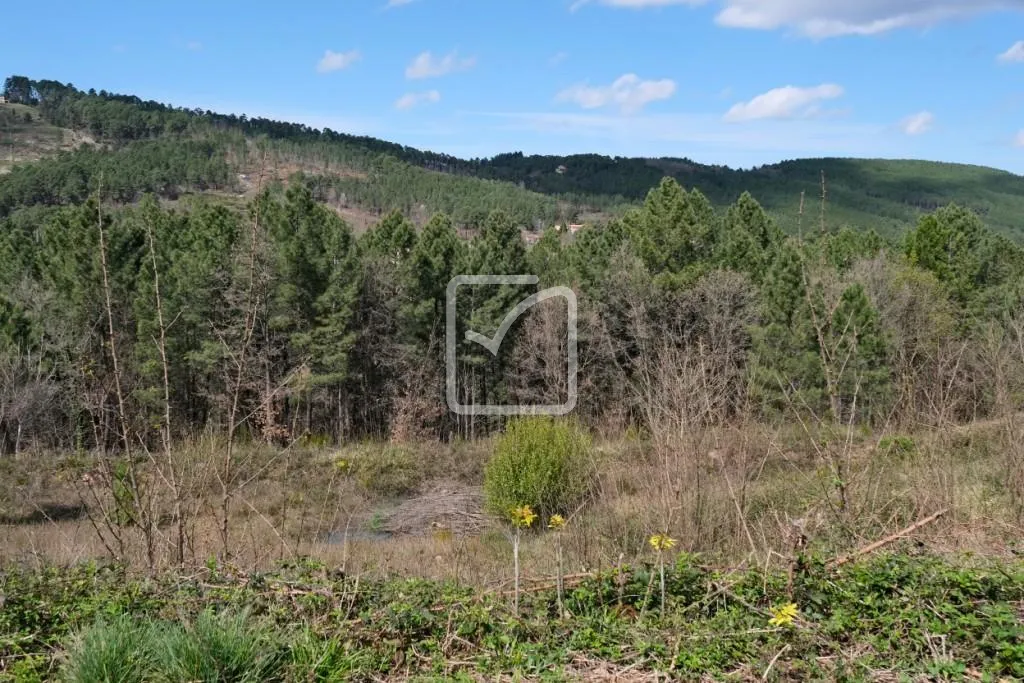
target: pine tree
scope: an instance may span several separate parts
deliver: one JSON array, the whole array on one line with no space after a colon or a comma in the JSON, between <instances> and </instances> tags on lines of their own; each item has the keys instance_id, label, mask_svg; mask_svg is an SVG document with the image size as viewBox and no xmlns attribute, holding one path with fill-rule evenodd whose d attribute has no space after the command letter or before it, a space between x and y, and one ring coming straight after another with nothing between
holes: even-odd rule
<instances>
[{"instance_id":1,"label":"pine tree","mask_svg":"<svg viewBox=\"0 0 1024 683\"><path fill-rule=\"evenodd\" d=\"M566 258L561 242L561 233L553 228L548 228L537 242L527 251L527 261L530 273L538 275L542 286L548 286L565 283Z\"/></svg>"},{"instance_id":2,"label":"pine tree","mask_svg":"<svg viewBox=\"0 0 1024 683\"><path fill-rule=\"evenodd\" d=\"M384 258L387 262L395 264L406 260L415 246L417 239L415 229L411 222L398 210L393 210L363 236L360 242L360 247L365 253Z\"/></svg>"},{"instance_id":3,"label":"pine tree","mask_svg":"<svg viewBox=\"0 0 1024 683\"><path fill-rule=\"evenodd\" d=\"M716 250L717 261L726 268L748 273L756 284L762 282L767 270L771 264L770 260L775 248L783 239L783 234L759 204L748 192L744 192L734 205L730 206L725 215Z\"/></svg>"},{"instance_id":4,"label":"pine tree","mask_svg":"<svg viewBox=\"0 0 1024 683\"><path fill-rule=\"evenodd\" d=\"M753 397L767 413L781 414L795 404L821 405L823 379L816 341L808 309L802 255L793 245L783 242L776 248L762 288L762 324L753 330L753 344L751 366L752 390Z\"/></svg>"},{"instance_id":5,"label":"pine tree","mask_svg":"<svg viewBox=\"0 0 1024 683\"><path fill-rule=\"evenodd\" d=\"M714 212L706 198L700 192L687 193L675 179L666 176L657 187L648 193L642 209L631 212L624 219L637 252L653 275L664 272L678 273L708 255L712 246Z\"/></svg>"},{"instance_id":6,"label":"pine tree","mask_svg":"<svg viewBox=\"0 0 1024 683\"><path fill-rule=\"evenodd\" d=\"M955 204L951 204L921 218L916 228L907 234L905 242L905 252L911 263L934 273L950 290L955 299L962 303L966 302L979 285L982 268L979 251L983 238L984 228L976 214Z\"/></svg>"},{"instance_id":7,"label":"pine tree","mask_svg":"<svg viewBox=\"0 0 1024 683\"><path fill-rule=\"evenodd\" d=\"M465 258L465 243L460 240L449 217L444 214L436 214L424 227L410 254L405 272L408 301L403 313L404 325L408 330L411 341L422 346L444 329L446 290L449 281L454 277Z\"/></svg>"},{"instance_id":8,"label":"pine tree","mask_svg":"<svg viewBox=\"0 0 1024 683\"><path fill-rule=\"evenodd\" d=\"M878 320L878 315L860 284L854 284L844 290L831 318L826 343L830 348L829 355L834 367L829 370L833 377L833 391L831 411L835 420L843 421L865 419L874 416L883 416L889 391L889 370L886 364L887 358L886 346Z\"/></svg>"}]
</instances>

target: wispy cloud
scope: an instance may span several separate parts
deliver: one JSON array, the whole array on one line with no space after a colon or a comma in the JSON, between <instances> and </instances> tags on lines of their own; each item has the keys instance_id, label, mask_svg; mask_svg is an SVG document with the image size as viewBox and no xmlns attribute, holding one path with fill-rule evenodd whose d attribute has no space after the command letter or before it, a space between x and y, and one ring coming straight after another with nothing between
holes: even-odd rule
<instances>
[{"instance_id":1,"label":"wispy cloud","mask_svg":"<svg viewBox=\"0 0 1024 683\"><path fill-rule=\"evenodd\" d=\"M556 102L572 102L585 109L593 109L612 106L618 107L623 114L637 113L652 102L668 99L677 91L676 83L670 79L650 80L642 80L635 74L630 73L622 76L609 85L601 86L592 86L585 83L577 84L564 89L556 95Z\"/></svg>"},{"instance_id":2,"label":"wispy cloud","mask_svg":"<svg viewBox=\"0 0 1024 683\"><path fill-rule=\"evenodd\" d=\"M561 51L553 55L549 58L548 62L550 66L555 66L561 63L567 59L569 53Z\"/></svg>"},{"instance_id":3,"label":"wispy cloud","mask_svg":"<svg viewBox=\"0 0 1024 683\"><path fill-rule=\"evenodd\" d=\"M192 40L186 44L186 49L190 51L201 51L203 48L203 44L199 41Z\"/></svg>"},{"instance_id":4,"label":"wispy cloud","mask_svg":"<svg viewBox=\"0 0 1024 683\"><path fill-rule=\"evenodd\" d=\"M739 122L763 119L783 119L808 117L818 113L820 101L837 98L844 94L843 88L839 85L827 83L812 87L798 87L789 85L771 90L755 97L749 101L738 103L731 107L723 118L730 122Z\"/></svg>"},{"instance_id":5,"label":"wispy cloud","mask_svg":"<svg viewBox=\"0 0 1024 683\"><path fill-rule=\"evenodd\" d=\"M418 93L408 93L399 98L395 103L395 109L404 110L412 108L421 104L436 103L441 100L441 96L438 90L429 90L429 91Z\"/></svg>"},{"instance_id":6,"label":"wispy cloud","mask_svg":"<svg viewBox=\"0 0 1024 683\"><path fill-rule=\"evenodd\" d=\"M472 68L476 63L476 57L459 58L456 50L442 57L435 57L429 50L416 56L407 67L405 73L407 79L420 79L438 77Z\"/></svg>"},{"instance_id":7,"label":"wispy cloud","mask_svg":"<svg viewBox=\"0 0 1024 683\"><path fill-rule=\"evenodd\" d=\"M932 128L935 118L933 114L927 111L923 111L904 118L900 124L901 129L908 135L919 135L928 132Z\"/></svg>"},{"instance_id":8,"label":"wispy cloud","mask_svg":"<svg viewBox=\"0 0 1024 683\"><path fill-rule=\"evenodd\" d=\"M586 150L602 149L605 154L614 147L624 154L659 156L676 152L695 159L691 152L702 151L709 163L742 163L747 165L766 163L782 154L789 156L810 155L818 156L903 154L903 136L894 137L891 129L883 125L819 119L797 120L760 120L741 127L732 125L713 114L642 114L632 117L587 112L569 113L547 112L465 112L466 116L495 121L489 128L495 131L515 132L518 139L525 131L541 136L541 149Z\"/></svg>"},{"instance_id":9,"label":"wispy cloud","mask_svg":"<svg viewBox=\"0 0 1024 683\"><path fill-rule=\"evenodd\" d=\"M768 30L786 27L811 38L824 38L843 35L871 35L907 27L931 26L941 22L998 10L1024 10L1024 0L716 0L721 7L715 21L725 27ZM612 7L638 9L676 5L705 5L713 0L577 0L569 8L574 11L587 4L595 3Z\"/></svg>"},{"instance_id":10,"label":"wispy cloud","mask_svg":"<svg viewBox=\"0 0 1024 683\"><path fill-rule=\"evenodd\" d=\"M1014 140L1014 146L1024 148L1024 129L1021 129L1017 134Z\"/></svg>"},{"instance_id":11,"label":"wispy cloud","mask_svg":"<svg viewBox=\"0 0 1024 683\"><path fill-rule=\"evenodd\" d=\"M999 55L998 60L1004 63L1009 63L1024 62L1024 40L1015 42L1009 49Z\"/></svg>"},{"instance_id":12,"label":"wispy cloud","mask_svg":"<svg viewBox=\"0 0 1024 683\"><path fill-rule=\"evenodd\" d=\"M328 49L318 63L316 69L320 73L327 73L345 69L361 59L360 51L354 50L338 53Z\"/></svg>"},{"instance_id":13,"label":"wispy cloud","mask_svg":"<svg viewBox=\"0 0 1024 683\"><path fill-rule=\"evenodd\" d=\"M619 8L642 9L675 5L698 5L705 4L708 0L575 0L569 10L574 12L585 5L595 2L602 5Z\"/></svg>"},{"instance_id":14,"label":"wispy cloud","mask_svg":"<svg viewBox=\"0 0 1024 683\"><path fill-rule=\"evenodd\" d=\"M388 0L387 4L385 5L385 9L389 9L402 6L409 4L416 0Z\"/></svg>"}]
</instances>

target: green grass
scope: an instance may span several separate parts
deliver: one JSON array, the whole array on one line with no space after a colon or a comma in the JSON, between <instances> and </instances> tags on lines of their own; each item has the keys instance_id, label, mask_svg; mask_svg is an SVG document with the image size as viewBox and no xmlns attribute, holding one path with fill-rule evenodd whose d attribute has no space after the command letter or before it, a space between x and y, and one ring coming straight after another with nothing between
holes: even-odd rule
<instances>
[{"instance_id":1,"label":"green grass","mask_svg":"<svg viewBox=\"0 0 1024 683\"><path fill-rule=\"evenodd\" d=\"M785 572L751 569L726 572L702 566L698 558L681 553L666 570L667 608L662 612L653 568L649 565L604 572L570 586L565 598L570 617L558 618L553 590L524 595L520 618L513 615L506 599L492 592L420 580L380 580L342 576L309 560L291 563L270 574L241 577L211 571L208 575L136 577L117 567L83 566L37 570L11 568L0 575L0 592L6 600L0 615L0 680L134 681L139 680L247 681L360 680L406 675L415 680L471 680L468 676L514 675L556 681L597 664L607 669L667 673L686 680L709 674L719 680L736 680L729 673L758 677L770 666L780 678L792 680L869 680L874 671L952 680L972 669L989 677L1024 677L1024 631L1020 612L1024 594L1024 562L956 562L926 555L882 554L836 569L809 557L796 567L790 591ZM773 626L769 617L789 601L799 606L793 624Z\"/></svg>"}]
</instances>

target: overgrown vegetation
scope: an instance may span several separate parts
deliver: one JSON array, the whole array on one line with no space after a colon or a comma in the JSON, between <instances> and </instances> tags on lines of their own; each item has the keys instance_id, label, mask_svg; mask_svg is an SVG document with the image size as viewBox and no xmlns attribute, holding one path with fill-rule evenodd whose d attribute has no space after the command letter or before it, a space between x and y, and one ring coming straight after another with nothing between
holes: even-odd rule
<instances>
[{"instance_id":1,"label":"overgrown vegetation","mask_svg":"<svg viewBox=\"0 0 1024 683\"><path fill-rule=\"evenodd\" d=\"M97 138L97 147L17 167L0 182L0 561L11 564L0 584L0 667L22 678L116 679L132 670L157 679L305 680L312 669L325 680L369 679L388 670L430 676L606 669L717 676L861 679L884 670L944 677L1021 674L1019 541L1024 532L1024 251L976 200L937 203L894 235L881 220L868 231L836 228L835 198L848 190L821 184L788 226L746 191L726 200L658 173L639 204L571 235L550 227L528 248L520 229L569 219L620 200L546 195L495 178L504 162L542 183L545 175L521 159L465 162L299 125L192 112L54 83L8 80L16 105ZM445 406L447 362L455 369L454 397L465 406L566 401L569 319L557 300L540 302L511 327L495 354L465 334L492 335L530 287L468 287L457 292L453 354L446 358L446 290L454 275L525 274L578 293L579 399L571 421L456 414ZM342 217L355 204L380 219L362 235ZM891 557L858 559L913 534L920 544ZM54 569L85 560L117 562L116 569ZM967 549L989 559L969 568L949 558ZM256 573L287 559L294 565L266 576Z\"/></svg>"},{"instance_id":2,"label":"overgrown vegetation","mask_svg":"<svg viewBox=\"0 0 1024 683\"><path fill-rule=\"evenodd\" d=\"M418 580L381 581L336 575L318 563L298 562L266 574L236 576L214 568L197 577L134 578L119 567L81 566L69 570L5 571L0 582L6 604L0 616L0 670L13 680L127 681L142 680L370 680L382 676L411 676L419 680L471 680L472 675L512 674L548 680L573 680L588 673L667 673L687 680L703 675L744 680L770 673L781 679L865 680L878 675L925 675L937 680L1024 675L1024 630L1017 612L1024 597L1024 565L952 564L930 556L883 555L836 569L811 556L792 574L749 569L723 573L702 565L699 557L682 554L666 568L667 609L662 613L649 589L651 564L613 569L572 581L565 594L566 617L559 618L553 589L528 591L518 618L502 595ZM788 602L798 606L795 619L771 618Z\"/></svg>"}]
</instances>

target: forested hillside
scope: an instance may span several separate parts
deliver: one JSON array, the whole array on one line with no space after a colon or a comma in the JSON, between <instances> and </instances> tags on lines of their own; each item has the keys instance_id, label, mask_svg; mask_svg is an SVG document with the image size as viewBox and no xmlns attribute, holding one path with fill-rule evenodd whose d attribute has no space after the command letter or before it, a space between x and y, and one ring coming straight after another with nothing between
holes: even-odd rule
<instances>
[{"instance_id":1,"label":"forested hillside","mask_svg":"<svg viewBox=\"0 0 1024 683\"><path fill-rule=\"evenodd\" d=\"M448 212L459 226L478 227L487 212L501 207L520 225L532 228L585 219L597 223L620 215L667 175L686 187L698 189L715 206L723 209L749 190L784 231L792 235L814 223L823 189L832 225L874 230L887 237L898 236L921 215L953 202L981 216L992 230L1014 237L1024 234L1019 218L1024 212L1024 177L984 167L907 160L821 159L792 160L748 170L700 164L687 159L615 158L597 155L537 156L509 153L486 159L461 159L372 138L266 119L180 108L104 91L81 91L68 84L13 75L5 83L11 105L0 108L10 153L28 135L93 141L103 147L105 153L90 157L67 155L34 168L21 166L0 188L0 214L16 204L55 204L81 200L81 174L102 169L118 200L131 201L146 191L172 196L179 192L234 191L241 189L227 169L253 174L269 149L274 167L323 177L314 185L316 197L342 210L362 210L373 220L394 209L402 210L421 226L436 211ZM154 144L170 140L203 144L192 150ZM29 111L41 124L28 134L21 119ZM142 157L154 173L138 172ZM259 152L253 142L258 139L265 141Z\"/></svg>"},{"instance_id":2,"label":"forested hillside","mask_svg":"<svg viewBox=\"0 0 1024 683\"><path fill-rule=\"evenodd\" d=\"M1024 177L985 167L907 160L838 159L834 158L792 160L748 170L735 170L722 166L708 166L685 159L612 158L596 155L581 155L566 157L505 154L477 162L474 172L485 177L524 183L526 188L545 193L575 193L583 195L620 195L629 200L639 199L666 174L688 187L696 187L719 207L734 201L743 191L751 191L788 232L796 232L802 192L811 211L820 200L823 179L833 222L863 229L871 227L885 234L894 235L920 215L954 201L983 216L992 229L1012 235L1024 235L1020 218L1024 213Z\"/></svg>"},{"instance_id":3,"label":"forested hillside","mask_svg":"<svg viewBox=\"0 0 1024 683\"><path fill-rule=\"evenodd\" d=\"M888 243L874 232L830 231L803 239L787 238L749 193L719 214L702 195L665 178L639 208L600 228L586 228L569 244L552 228L528 251L508 213L492 211L474 240L461 240L450 217L438 212L420 232L397 210L359 238L337 214L316 201L309 183L293 183L285 192L265 189L241 212L207 199L182 210L162 208L154 197L121 209L110 204L111 189L60 209L18 209L0 224L0 385L0 450L19 450L29 444L112 446L120 409L140 436L169 417L179 436L216 425L226 429L244 414L255 433L269 439L323 433L334 439L396 432L443 437L489 430L490 420L464 422L443 410L443 311L446 284L456 273L537 273L545 284L571 284L582 296L580 417L593 424L645 422L634 392L649 386L659 364L680 362L677 353L697 354L715 381L715 420L751 410L768 420L797 405L817 415L868 423L931 420L939 391L944 419L963 419L993 411L995 382L987 365L993 326L1019 324L1024 280L1024 249L989 230L971 211L951 204L921 219L902 243ZM464 399L560 400L564 371L557 319L531 318L505 340L510 355L491 361L470 344L460 357L469 378ZM496 292L476 302L459 324L492 330L516 301L515 292ZM111 337L121 365L112 366Z\"/></svg>"},{"instance_id":4,"label":"forested hillside","mask_svg":"<svg viewBox=\"0 0 1024 683\"><path fill-rule=\"evenodd\" d=\"M11 120L28 110L52 130L87 136L92 144L29 164L14 164L0 184L0 215L7 215L17 207L66 205L81 201L85 191L96 191L101 184L110 190L109 199L128 204L149 191L171 200L183 193L211 193L215 196L253 194L255 179L263 173L268 184L286 182L296 171L312 177L317 199L328 202L341 213L353 208L377 219L395 208L414 215L420 225L437 211L449 211L461 226L476 228L487 213L501 207L520 225L541 227L574 217L583 205L577 197L551 197L522 189L518 185L430 171L422 164L437 166L445 157L423 154L378 140L313 129L303 125L175 108L129 96L80 91L66 84L10 77L7 83L9 105L0 105L0 114ZM26 133L23 123L6 131L9 141L38 133L39 126ZM607 198L588 199L588 207L609 206ZM81 179L89 177L93 185L85 189ZM238 176L253 176L252 184Z\"/></svg>"},{"instance_id":5,"label":"forested hillside","mask_svg":"<svg viewBox=\"0 0 1024 683\"><path fill-rule=\"evenodd\" d=\"M123 96L87 93L50 81L7 81L8 98L32 106L55 127L87 131L99 144L20 165L0 179L0 385L0 452L30 445L111 447L118 412L142 435L153 421L174 424L178 435L238 422L265 436L322 433L334 439L402 431L443 437L488 431L497 423L456 420L443 409L442 317L445 286L458 273L537 273L545 284L571 284L583 297L581 417L593 423L645 421L635 395L672 349L712 349L714 376L721 382L714 412L722 419L755 406L759 418L770 419L795 402L818 415L869 422L927 419L941 391L946 418L974 416L993 410L980 337L1019 313L1024 279L1024 249L991 227L990 216L953 203L902 225L896 240L880 229L852 230L835 218L837 197L851 196L856 177L831 185L825 204L808 198L801 237L789 237L752 192L718 208L705 193L659 177L640 204L569 239L552 228L528 251L519 236L522 223L551 224L571 202L498 181L422 169L451 159L305 126L176 109ZM472 378L466 399L547 398L559 385L558 322L546 318L524 324L508 340L509 356L490 361L469 347L460 361ZM912 193L928 185L931 164L862 164L848 166L890 183L877 194ZM514 302L507 293L486 296L461 323L492 329ZM352 203L381 217L373 229L358 235L340 210ZM596 169L591 184L545 190L591 190L613 176ZM803 178L819 165L808 160L780 166ZM264 180L268 156L292 173ZM530 159L521 159L521 175L544 179ZM916 169L916 185L901 186L897 179ZM583 172L569 159L561 179ZM463 226L478 228L474 240L459 237ZM513 169L515 157L506 157L491 167ZM183 192L195 193L187 203L170 202ZM115 370L109 345L122 356ZM945 355L959 348L955 365Z\"/></svg>"}]
</instances>

